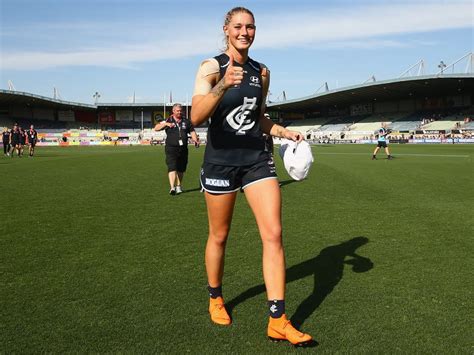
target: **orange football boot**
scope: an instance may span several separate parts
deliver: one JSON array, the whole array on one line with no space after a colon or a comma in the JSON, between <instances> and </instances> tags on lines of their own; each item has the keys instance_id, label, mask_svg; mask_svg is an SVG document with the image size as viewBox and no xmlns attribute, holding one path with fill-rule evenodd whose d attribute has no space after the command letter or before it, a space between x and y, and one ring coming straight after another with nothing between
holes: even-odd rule
<instances>
[{"instance_id":1,"label":"orange football boot","mask_svg":"<svg viewBox=\"0 0 474 355\"><path fill-rule=\"evenodd\" d=\"M285 313L279 318L270 318L267 330L267 334L270 339L276 341L286 340L295 345L304 345L312 341L312 337L309 335L301 332L294 328L290 321L287 319Z\"/></svg>"},{"instance_id":2,"label":"orange football boot","mask_svg":"<svg viewBox=\"0 0 474 355\"><path fill-rule=\"evenodd\" d=\"M215 323L222 325L230 325L231 323L231 319L226 310L225 307L224 301L222 297L221 297L214 298L210 298L209 312L211 317L211 320Z\"/></svg>"}]
</instances>

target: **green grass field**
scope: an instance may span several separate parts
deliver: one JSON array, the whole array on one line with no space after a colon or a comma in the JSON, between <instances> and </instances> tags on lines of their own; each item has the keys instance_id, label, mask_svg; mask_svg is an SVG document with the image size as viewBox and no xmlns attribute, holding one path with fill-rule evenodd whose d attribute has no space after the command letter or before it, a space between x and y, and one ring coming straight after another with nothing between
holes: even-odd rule
<instances>
[{"instance_id":1,"label":"green grass field","mask_svg":"<svg viewBox=\"0 0 474 355\"><path fill-rule=\"evenodd\" d=\"M227 250L224 294L235 322L229 327L214 326L209 319L203 254L207 235L207 218L203 195L199 192L198 175L204 149L190 149L190 163L184 182L185 194L169 197L163 147L38 148L36 158L0 158L2 208L0 212L0 353L80 352L257 353L473 353L474 187L473 171L474 145L391 146L396 159L388 162L381 153L377 161L369 160L374 146L314 146L315 162L308 180L299 183L290 181L277 157L277 167L282 184L284 237L287 260L287 312L302 329L312 334L318 342L317 347L296 349L287 344L269 342L266 337L267 310L261 272L261 244L254 220L242 194L238 199Z\"/></svg>"}]
</instances>

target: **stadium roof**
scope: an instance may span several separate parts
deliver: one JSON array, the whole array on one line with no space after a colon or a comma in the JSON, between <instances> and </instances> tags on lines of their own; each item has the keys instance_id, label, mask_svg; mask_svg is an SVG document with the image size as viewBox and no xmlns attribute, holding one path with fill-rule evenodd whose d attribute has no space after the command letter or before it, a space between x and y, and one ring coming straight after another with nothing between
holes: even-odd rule
<instances>
[{"instance_id":1,"label":"stadium roof","mask_svg":"<svg viewBox=\"0 0 474 355\"><path fill-rule=\"evenodd\" d=\"M270 103L267 107L271 110L289 112L307 112L316 111L324 107L346 107L354 104L425 97L437 97L461 93L474 94L474 74L443 74L401 78L383 81L371 82L328 91L297 99ZM94 105L60 100L24 92L5 90L0 89L0 106L18 105L33 106L38 106L57 109L77 109L90 110L120 108L142 108L163 107L163 103L98 103Z\"/></svg>"},{"instance_id":2,"label":"stadium roof","mask_svg":"<svg viewBox=\"0 0 474 355\"><path fill-rule=\"evenodd\" d=\"M119 107L130 108L146 108L163 107L163 103L98 103L94 105L68 101L56 99L39 95L28 93L27 92L13 91L0 89L0 107L12 105L25 106L38 106L55 109L90 109L94 110L104 108L115 108ZM166 106L172 106L172 104L167 103Z\"/></svg>"},{"instance_id":3,"label":"stadium roof","mask_svg":"<svg viewBox=\"0 0 474 355\"><path fill-rule=\"evenodd\" d=\"M461 93L474 94L474 74L444 74L442 75L432 75L402 78L361 84L328 91L297 99L271 103L267 105L269 109L288 112L305 112L317 110L323 107L334 106L346 107L352 104L357 104L378 101L385 101L406 99L424 97L436 97Z\"/></svg>"},{"instance_id":4,"label":"stadium roof","mask_svg":"<svg viewBox=\"0 0 474 355\"><path fill-rule=\"evenodd\" d=\"M96 106L87 104L80 103L61 100L56 99L38 95L25 92L13 91L0 89L0 106L15 105L35 106L39 106L48 108L65 109L96 109Z\"/></svg>"}]
</instances>

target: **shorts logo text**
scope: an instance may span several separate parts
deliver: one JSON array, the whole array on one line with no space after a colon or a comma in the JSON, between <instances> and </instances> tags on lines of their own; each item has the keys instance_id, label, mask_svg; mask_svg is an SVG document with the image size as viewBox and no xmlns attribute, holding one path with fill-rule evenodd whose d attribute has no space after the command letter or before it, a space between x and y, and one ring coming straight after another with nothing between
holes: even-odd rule
<instances>
[{"instance_id":1,"label":"shorts logo text","mask_svg":"<svg viewBox=\"0 0 474 355\"><path fill-rule=\"evenodd\" d=\"M210 186L221 187L229 187L230 185L230 184L229 180L215 179L210 178L206 178L206 185Z\"/></svg>"}]
</instances>

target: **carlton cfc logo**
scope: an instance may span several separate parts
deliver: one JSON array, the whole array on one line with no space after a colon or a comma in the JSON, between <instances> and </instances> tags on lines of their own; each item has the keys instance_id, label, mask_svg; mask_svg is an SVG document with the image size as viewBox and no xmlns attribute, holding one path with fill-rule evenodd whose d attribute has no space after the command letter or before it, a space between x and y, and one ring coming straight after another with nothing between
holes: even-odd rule
<instances>
[{"instance_id":1,"label":"carlton cfc logo","mask_svg":"<svg viewBox=\"0 0 474 355\"><path fill-rule=\"evenodd\" d=\"M226 120L229 126L234 130L236 135L245 135L247 131L251 129L255 125L255 121L251 120L251 113L256 110L257 106L257 98L255 97L251 98L245 97L244 96L243 105L237 107L233 110L226 116Z\"/></svg>"}]
</instances>

